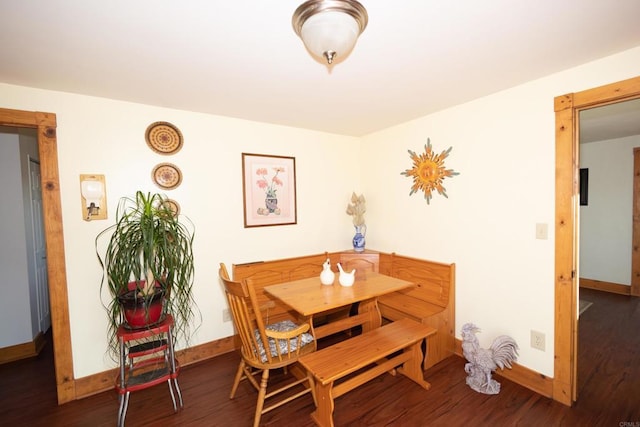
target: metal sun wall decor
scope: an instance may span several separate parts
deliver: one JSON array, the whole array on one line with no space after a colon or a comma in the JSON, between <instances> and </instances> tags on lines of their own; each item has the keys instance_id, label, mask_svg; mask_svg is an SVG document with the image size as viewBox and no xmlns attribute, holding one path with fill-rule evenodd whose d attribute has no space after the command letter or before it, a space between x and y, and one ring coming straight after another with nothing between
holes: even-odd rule
<instances>
[{"instance_id":1,"label":"metal sun wall decor","mask_svg":"<svg viewBox=\"0 0 640 427\"><path fill-rule=\"evenodd\" d=\"M412 184L410 195L414 194L420 190L424 192L424 198L429 205L432 196L432 192L435 190L440 194L448 198L444 186L442 185L445 178L454 176L460 174L451 169L446 169L444 165L444 161L451 151L452 147L438 154L433 151L429 138L428 138L424 153L419 155L409 149L408 151L413 162L413 168L401 172L402 175L413 178L413 186Z\"/></svg>"}]
</instances>

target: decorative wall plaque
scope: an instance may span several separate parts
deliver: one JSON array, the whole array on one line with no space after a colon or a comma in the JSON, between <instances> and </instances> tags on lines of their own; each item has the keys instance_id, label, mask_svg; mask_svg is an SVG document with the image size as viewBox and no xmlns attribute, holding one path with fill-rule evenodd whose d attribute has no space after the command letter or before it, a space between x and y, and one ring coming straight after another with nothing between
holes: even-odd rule
<instances>
[{"instance_id":1,"label":"decorative wall plaque","mask_svg":"<svg viewBox=\"0 0 640 427\"><path fill-rule=\"evenodd\" d=\"M154 167L152 174L152 178L155 183L161 188L169 190L177 188L180 184L182 180L182 175L180 169L176 165L169 163L160 163Z\"/></svg>"},{"instance_id":2,"label":"decorative wall plaque","mask_svg":"<svg viewBox=\"0 0 640 427\"><path fill-rule=\"evenodd\" d=\"M179 129L171 123L165 122L155 122L148 127L145 134L145 138L148 145L153 151L159 154L168 155L175 154L182 148L183 142L183 137Z\"/></svg>"},{"instance_id":3,"label":"decorative wall plaque","mask_svg":"<svg viewBox=\"0 0 640 427\"><path fill-rule=\"evenodd\" d=\"M432 192L435 190L444 197L448 197L442 181L446 178L460 174L451 169L446 169L444 165L445 160L453 148L451 147L437 155L433 150L429 138L428 138L424 153L419 155L409 149L408 151L413 162L413 168L400 173L413 179L413 184L411 188L410 195L420 190L424 192L424 197L428 204L432 196Z\"/></svg>"}]
</instances>

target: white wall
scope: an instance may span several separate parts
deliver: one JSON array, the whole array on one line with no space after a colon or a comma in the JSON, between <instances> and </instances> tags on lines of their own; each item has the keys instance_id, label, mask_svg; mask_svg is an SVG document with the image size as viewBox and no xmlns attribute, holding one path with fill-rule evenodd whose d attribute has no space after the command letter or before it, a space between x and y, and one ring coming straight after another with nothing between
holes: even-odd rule
<instances>
[{"instance_id":1,"label":"white wall","mask_svg":"<svg viewBox=\"0 0 640 427\"><path fill-rule=\"evenodd\" d=\"M138 189L155 190L149 174L156 163L170 161L181 167L185 177L181 187L168 193L197 225L195 293L204 319L191 344L199 344L233 334L231 324L222 322L223 297L215 274L220 260L228 264L350 248L353 229L345 210L351 191L363 192L367 199L367 247L457 263L456 329L471 320L483 329L480 339L485 346L499 333L511 334L521 345L520 364L547 375L553 376L554 274L554 206L555 148L553 97L640 75L640 48L619 54L382 131L360 139L83 96L0 84L0 96L6 108L52 112L57 114L60 173L75 377L93 374L114 365L104 354L106 321L98 297L100 270L93 252L93 236L112 222L117 199ZM242 217L241 152L296 156L298 192L298 225L244 229ZM446 164L461 174L444 182L450 199L436 195L429 206L419 195L409 196L410 181L399 173L411 167L407 149L420 152L428 136L438 151L454 146ZM80 216L78 175L82 173L106 174L109 220L85 223ZM155 154L144 144L144 129L154 121L169 121L180 128L185 138L184 148L172 158ZM528 345L530 328L546 333L547 352L530 349ZM549 224L549 240L535 240L535 223Z\"/></svg>"},{"instance_id":2,"label":"white wall","mask_svg":"<svg viewBox=\"0 0 640 427\"><path fill-rule=\"evenodd\" d=\"M32 330L27 261L27 249L25 239L25 233L26 225L22 194L19 138L17 133L7 133L5 128L0 128L0 180L3 184L1 187L0 220L0 265L0 324L5 325L1 328L0 337L0 348L31 342L35 335Z\"/></svg>"},{"instance_id":3,"label":"white wall","mask_svg":"<svg viewBox=\"0 0 640 427\"><path fill-rule=\"evenodd\" d=\"M120 196L133 196L136 190L163 192L178 202L182 210L196 225L195 245L196 273L194 288L203 321L190 344L195 345L232 335L232 323L222 323L222 312L226 305L217 276L218 265L272 259L350 248L353 229L345 209L352 191L360 191L360 163L353 160L358 158L359 140L355 138L116 101L8 85L0 84L0 99L6 100L2 107L24 110L54 112L57 117L57 135L72 344L75 376L82 377L112 368L114 364L106 354L106 315L101 304L99 292L101 273L94 249L95 235L112 223ZM292 156L296 158L297 186L297 225L244 229L243 218L241 152ZM109 220L85 222L80 215L79 174L105 174ZM145 143L146 126L156 121L168 121L177 126L184 136L184 148L174 156L164 156L154 153ZM159 162L173 162L183 173L183 183L173 191L161 191L152 183L151 170Z\"/></svg>"},{"instance_id":4,"label":"white wall","mask_svg":"<svg viewBox=\"0 0 640 427\"><path fill-rule=\"evenodd\" d=\"M396 252L456 264L456 329L458 339L463 323L472 322L483 329L478 338L485 348L497 335L506 334L515 338L520 347L519 363L543 374L553 376L554 308L555 130L554 97L622 80L640 75L640 47L632 50L553 75L366 136L362 145L362 187L367 199L368 245L379 250ZM436 195L428 205L420 193L409 196L412 181L399 173L413 167L407 149L422 154L428 137L437 153L453 147L445 165L461 174L443 181L449 198ZM530 333L532 329L546 334L546 352L530 348ZM536 240L535 235L536 223L548 224L548 240Z\"/></svg>"},{"instance_id":5,"label":"white wall","mask_svg":"<svg viewBox=\"0 0 640 427\"><path fill-rule=\"evenodd\" d=\"M640 134L636 136L582 144L580 150L580 168L589 168L588 206L580 206L580 277L630 286L632 271L631 267L633 194L633 147L640 147Z\"/></svg>"}]
</instances>

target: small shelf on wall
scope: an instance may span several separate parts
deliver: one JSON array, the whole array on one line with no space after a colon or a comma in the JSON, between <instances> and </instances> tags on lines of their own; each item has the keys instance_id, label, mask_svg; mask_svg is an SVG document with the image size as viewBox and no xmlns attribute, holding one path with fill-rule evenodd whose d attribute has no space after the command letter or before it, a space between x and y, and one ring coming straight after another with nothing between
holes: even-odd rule
<instances>
[{"instance_id":1,"label":"small shelf on wall","mask_svg":"<svg viewBox=\"0 0 640 427\"><path fill-rule=\"evenodd\" d=\"M80 174L80 189L82 216L83 220L87 221L100 220L107 220L106 189L105 176L96 174Z\"/></svg>"}]
</instances>

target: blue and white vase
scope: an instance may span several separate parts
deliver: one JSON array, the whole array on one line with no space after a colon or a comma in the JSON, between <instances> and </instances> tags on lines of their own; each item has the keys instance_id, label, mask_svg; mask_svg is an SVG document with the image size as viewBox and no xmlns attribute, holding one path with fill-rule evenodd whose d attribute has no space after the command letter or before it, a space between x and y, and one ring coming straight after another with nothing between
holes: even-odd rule
<instances>
[{"instance_id":1,"label":"blue and white vase","mask_svg":"<svg viewBox=\"0 0 640 427\"><path fill-rule=\"evenodd\" d=\"M355 252L363 252L365 249L365 244L366 224L361 226L355 226L356 231L353 240L353 246Z\"/></svg>"},{"instance_id":2,"label":"blue and white vase","mask_svg":"<svg viewBox=\"0 0 640 427\"><path fill-rule=\"evenodd\" d=\"M265 206L269 213L272 213L278 209L278 198L274 197L267 196L265 200Z\"/></svg>"}]
</instances>

